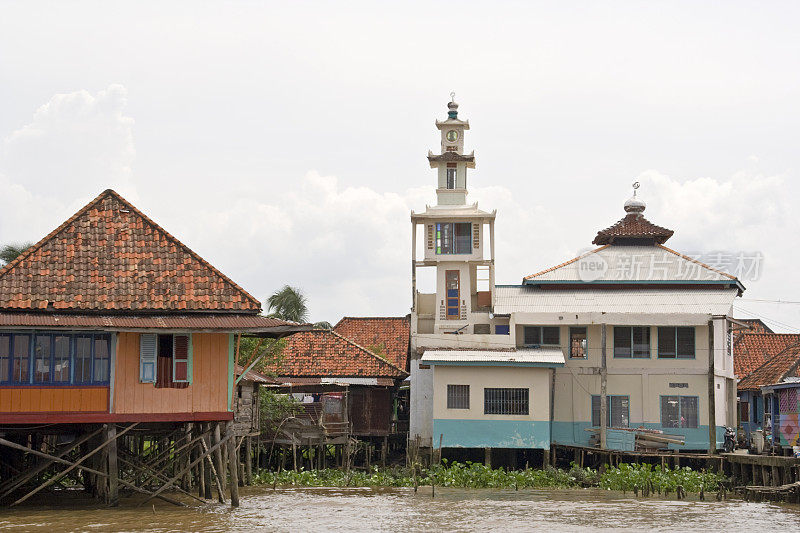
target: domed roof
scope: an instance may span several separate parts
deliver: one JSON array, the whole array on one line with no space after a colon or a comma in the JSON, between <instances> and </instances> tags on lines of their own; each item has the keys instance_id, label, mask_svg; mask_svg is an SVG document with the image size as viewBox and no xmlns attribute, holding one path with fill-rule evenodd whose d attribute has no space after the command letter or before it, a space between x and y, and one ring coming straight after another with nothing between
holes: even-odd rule
<instances>
[{"instance_id":1,"label":"domed roof","mask_svg":"<svg viewBox=\"0 0 800 533\"><path fill-rule=\"evenodd\" d=\"M633 186L634 192L633 196L626 201L624 205L626 216L613 225L598 232L592 244L600 245L616 243L637 243L648 242L662 244L674 234L672 230L653 224L643 217L643 213L646 207L645 202L637 197L638 182L634 182Z\"/></svg>"}]
</instances>

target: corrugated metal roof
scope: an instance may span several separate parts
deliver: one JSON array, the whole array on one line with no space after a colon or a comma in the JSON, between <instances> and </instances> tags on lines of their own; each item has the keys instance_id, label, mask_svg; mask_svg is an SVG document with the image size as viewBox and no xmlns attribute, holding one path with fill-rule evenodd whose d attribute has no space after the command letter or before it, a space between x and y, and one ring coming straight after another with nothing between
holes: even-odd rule
<instances>
[{"instance_id":1,"label":"corrugated metal roof","mask_svg":"<svg viewBox=\"0 0 800 533\"><path fill-rule=\"evenodd\" d=\"M735 277L715 269L690 257L682 255L664 246L613 246L604 246L586 253L555 267L526 277L525 281L533 283L541 281L598 282L606 281L621 282L671 281L695 283L699 282L736 281Z\"/></svg>"},{"instance_id":2,"label":"corrugated metal roof","mask_svg":"<svg viewBox=\"0 0 800 533\"><path fill-rule=\"evenodd\" d=\"M280 382L275 379L255 371L251 369L247 371L242 379L248 381L259 383L265 383L276 384ZM236 376L241 376L244 369L243 367L237 364L235 367Z\"/></svg>"},{"instance_id":3,"label":"corrugated metal roof","mask_svg":"<svg viewBox=\"0 0 800 533\"><path fill-rule=\"evenodd\" d=\"M557 313L568 314L591 313L640 314L688 314L721 315L729 314L734 299L738 293L738 289L732 288L680 290L660 289L594 289L590 288L570 289L545 289L528 286L498 286L496 292L495 314L526 313Z\"/></svg>"},{"instance_id":4,"label":"corrugated metal roof","mask_svg":"<svg viewBox=\"0 0 800 533\"><path fill-rule=\"evenodd\" d=\"M112 316L21 313L0 313L0 327L94 328L122 330L129 329L176 329L199 330L225 330L261 332L290 330L305 331L311 327L258 315L223 314L205 315L134 316L130 315L116 315Z\"/></svg>"},{"instance_id":5,"label":"corrugated metal roof","mask_svg":"<svg viewBox=\"0 0 800 533\"><path fill-rule=\"evenodd\" d=\"M421 359L424 363L497 363L549 365L563 365L565 361L562 349L557 347L549 348L520 348L516 350L426 350Z\"/></svg>"},{"instance_id":6,"label":"corrugated metal roof","mask_svg":"<svg viewBox=\"0 0 800 533\"><path fill-rule=\"evenodd\" d=\"M324 377L302 377L280 376L277 379L280 384L285 387L293 386L316 385L332 385L346 387L344 386L357 385L392 386L395 384L395 380L391 378L380 378L338 377L334 378Z\"/></svg>"}]
</instances>

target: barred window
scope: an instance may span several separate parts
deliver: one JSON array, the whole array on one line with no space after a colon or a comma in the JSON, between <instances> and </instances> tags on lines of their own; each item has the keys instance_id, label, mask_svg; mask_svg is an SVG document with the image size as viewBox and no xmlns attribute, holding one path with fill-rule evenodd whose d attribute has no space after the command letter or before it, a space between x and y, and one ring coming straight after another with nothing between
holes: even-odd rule
<instances>
[{"instance_id":1,"label":"barred window","mask_svg":"<svg viewBox=\"0 0 800 533\"><path fill-rule=\"evenodd\" d=\"M525 415L529 414L529 388L484 388L484 414Z\"/></svg>"},{"instance_id":2,"label":"barred window","mask_svg":"<svg viewBox=\"0 0 800 533\"><path fill-rule=\"evenodd\" d=\"M469 409L469 385L453 385L447 384L447 409Z\"/></svg>"},{"instance_id":3,"label":"barred window","mask_svg":"<svg viewBox=\"0 0 800 533\"><path fill-rule=\"evenodd\" d=\"M661 396L661 423L663 427L670 428L699 428L698 411L698 397L690 396Z\"/></svg>"}]
</instances>

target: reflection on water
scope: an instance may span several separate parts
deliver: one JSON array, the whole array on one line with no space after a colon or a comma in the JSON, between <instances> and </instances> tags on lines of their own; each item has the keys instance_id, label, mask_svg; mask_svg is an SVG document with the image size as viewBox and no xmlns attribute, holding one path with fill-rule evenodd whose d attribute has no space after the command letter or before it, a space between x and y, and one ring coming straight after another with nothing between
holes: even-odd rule
<instances>
[{"instance_id":1,"label":"reflection on water","mask_svg":"<svg viewBox=\"0 0 800 533\"><path fill-rule=\"evenodd\" d=\"M800 526L800 507L765 503L680 501L636 498L599 490L529 491L436 489L436 497L432 499L429 487L422 487L416 495L412 489L281 489L247 488L242 491L241 508L235 509L217 503L199 507L177 508L160 502L136 508L134 500L123 500L122 507L111 509L77 503L85 500L62 499L47 505L58 505L57 510L38 507L0 510L0 531L200 531L320 531L325 530L450 531L482 530L497 531L545 529L551 531L631 530L642 529L653 531L735 531L798 530Z\"/></svg>"}]
</instances>

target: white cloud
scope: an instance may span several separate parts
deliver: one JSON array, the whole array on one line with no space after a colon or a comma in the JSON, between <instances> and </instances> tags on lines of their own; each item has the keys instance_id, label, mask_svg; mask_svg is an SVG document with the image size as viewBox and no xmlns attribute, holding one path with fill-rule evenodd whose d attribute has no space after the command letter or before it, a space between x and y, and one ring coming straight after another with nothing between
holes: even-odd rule
<instances>
[{"instance_id":1,"label":"white cloud","mask_svg":"<svg viewBox=\"0 0 800 533\"><path fill-rule=\"evenodd\" d=\"M114 188L132 198L137 198L131 180L135 152L133 140L133 119L124 113L127 100L127 91L122 85L112 85L94 95L84 90L63 94L57 94L35 111L31 121L8 135L0 144L0 239L4 241L36 240L54 227L53 215L57 214L62 221L90 198L107 188Z\"/></svg>"}]
</instances>

